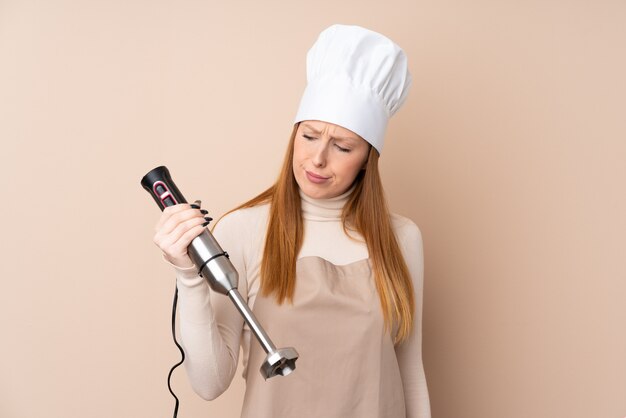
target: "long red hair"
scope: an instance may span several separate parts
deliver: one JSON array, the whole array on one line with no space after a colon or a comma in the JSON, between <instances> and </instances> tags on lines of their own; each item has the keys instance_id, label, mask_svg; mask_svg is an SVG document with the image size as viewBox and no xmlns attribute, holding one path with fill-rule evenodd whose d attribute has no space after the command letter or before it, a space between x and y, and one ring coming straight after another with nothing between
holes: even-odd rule
<instances>
[{"instance_id":1,"label":"long red hair","mask_svg":"<svg viewBox=\"0 0 626 418\"><path fill-rule=\"evenodd\" d=\"M349 224L362 235L367 245L382 309L386 331L397 325L397 332L393 342L397 344L409 337L414 319L415 304L412 281L393 230L378 167L379 154L375 147L371 147L365 169L360 171L355 181L355 187L342 211L342 219L344 232ZM261 291L264 296L274 295L278 304L282 304L286 299L292 304L296 280L296 262L303 240L304 226L298 185L293 174L292 162L294 150L294 143L299 123L295 123L279 176L275 184L255 197L228 212L268 203L270 204L268 225L261 267Z\"/></svg>"}]
</instances>

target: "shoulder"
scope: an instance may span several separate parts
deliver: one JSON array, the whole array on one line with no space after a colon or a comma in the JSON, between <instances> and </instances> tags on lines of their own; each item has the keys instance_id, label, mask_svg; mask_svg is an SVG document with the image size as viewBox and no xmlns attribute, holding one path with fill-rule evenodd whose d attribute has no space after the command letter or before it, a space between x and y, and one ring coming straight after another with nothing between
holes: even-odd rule
<instances>
[{"instance_id":1,"label":"shoulder","mask_svg":"<svg viewBox=\"0 0 626 418\"><path fill-rule=\"evenodd\" d=\"M269 203L252 207L239 209L226 214L218 219L213 229L213 233L218 235L227 234L246 234L258 232L259 229L263 229L267 226L267 222L269 211Z\"/></svg>"},{"instance_id":2,"label":"shoulder","mask_svg":"<svg viewBox=\"0 0 626 418\"><path fill-rule=\"evenodd\" d=\"M421 245L422 240L422 236L421 231L414 221L408 218L401 215L394 213L390 213L390 219L392 227L399 241L404 242L409 242L418 243Z\"/></svg>"},{"instance_id":3,"label":"shoulder","mask_svg":"<svg viewBox=\"0 0 626 418\"><path fill-rule=\"evenodd\" d=\"M238 209L223 216L219 219L212 230L212 234L219 243L222 248L230 254L232 260L236 265L240 274L244 276L247 268L254 260L258 259L258 254L263 248L269 210L269 204L263 204L248 208Z\"/></svg>"},{"instance_id":4,"label":"shoulder","mask_svg":"<svg viewBox=\"0 0 626 418\"><path fill-rule=\"evenodd\" d=\"M391 223L397 238L398 243L412 279L413 283L415 289L421 289L423 285L424 257L424 251L421 231L417 225L411 219L395 214L391 214Z\"/></svg>"}]
</instances>

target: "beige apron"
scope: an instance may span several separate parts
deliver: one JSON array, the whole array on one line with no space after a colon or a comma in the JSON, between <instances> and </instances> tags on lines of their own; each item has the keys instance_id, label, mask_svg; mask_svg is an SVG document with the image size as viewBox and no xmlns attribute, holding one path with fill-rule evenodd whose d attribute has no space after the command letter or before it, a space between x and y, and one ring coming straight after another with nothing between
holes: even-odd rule
<instances>
[{"instance_id":1,"label":"beige apron","mask_svg":"<svg viewBox=\"0 0 626 418\"><path fill-rule=\"evenodd\" d=\"M383 318L369 260L365 259L347 265L337 266L319 257L303 257L297 261L297 280L293 306L286 302L280 306L275 303L273 296L266 298L259 293L255 301L253 311L277 347L293 346L300 356L296 363L296 370L286 377L278 376L265 381L258 370L267 355L255 338L251 340L245 394L241 418L406 418L403 388L392 340L389 332L383 333Z\"/></svg>"}]
</instances>

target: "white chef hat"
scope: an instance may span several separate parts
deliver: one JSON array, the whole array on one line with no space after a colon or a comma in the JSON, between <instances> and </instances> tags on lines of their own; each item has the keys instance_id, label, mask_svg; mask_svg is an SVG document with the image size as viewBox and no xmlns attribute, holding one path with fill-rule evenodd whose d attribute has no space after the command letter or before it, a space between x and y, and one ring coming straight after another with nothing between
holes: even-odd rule
<instances>
[{"instance_id":1,"label":"white chef hat","mask_svg":"<svg viewBox=\"0 0 626 418\"><path fill-rule=\"evenodd\" d=\"M306 120L319 120L339 125L356 133L371 144L381 153L388 120L404 103L412 81L404 51L390 39L376 32L357 26L335 24L322 31L307 54L307 83L294 123Z\"/></svg>"}]
</instances>

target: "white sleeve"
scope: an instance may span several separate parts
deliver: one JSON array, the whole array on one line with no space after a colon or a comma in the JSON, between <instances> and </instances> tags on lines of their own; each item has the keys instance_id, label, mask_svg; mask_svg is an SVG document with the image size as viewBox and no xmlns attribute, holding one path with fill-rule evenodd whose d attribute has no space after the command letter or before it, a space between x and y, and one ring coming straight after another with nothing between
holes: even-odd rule
<instances>
[{"instance_id":1,"label":"white sleeve","mask_svg":"<svg viewBox=\"0 0 626 418\"><path fill-rule=\"evenodd\" d=\"M192 388L201 397L206 400L212 400L218 397L230 386L238 365L239 350L244 320L228 296L212 291L205 279L197 274L197 267L178 268L163 257L164 261L173 266L176 274L179 303L181 345L185 353L184 365ZM247 290L243 257L240 245L235 245L236 238L242 236L231 230L230 217L224 217L216 226L213 234L223 249L229 253L230 259L240 275L238 290L247 302Z\"/></svg>"},{"instance_id":2,"label":"white sleeve","mask_svg":"<svg viewBox=\"0 0 626 418\"><path fill-rule=\"evenodd\" d=\"M408 267L414 289L415 307L415 313L412 332L406 341L396 346L395 350L401 374L404 390L407 418L430 418L431 414L428 389L422 359L422 314L424 265L423 256L423 246L421 233L419 229L414 223L402 227L403 233L397 237Z\"/></svg>"}]
</instances>

